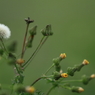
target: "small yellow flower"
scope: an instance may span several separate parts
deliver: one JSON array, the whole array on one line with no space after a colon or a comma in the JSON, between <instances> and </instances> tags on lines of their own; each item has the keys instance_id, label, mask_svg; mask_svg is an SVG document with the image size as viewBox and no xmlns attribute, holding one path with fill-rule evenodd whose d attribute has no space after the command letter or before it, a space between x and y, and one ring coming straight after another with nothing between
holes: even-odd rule
<instances>
[{"instance_id":1,"label":"small yellow flower","mask_svg":"<svg viewBox=\"0 0 95 95\"><path fill-rule=\"evenodd\" d=\"M79 87L78 90L79 93L84 91L85 90L81 87Z\"/></svg>"},{"instance_id":2,"label":"small yellow flower","mask_svg":"<svg viewBox=\"0 0 95 95\"><path fill-rule=\"evenodd\" d=\"M19 60L18 58L16 62L20 65L24 63L25 61L25 60L20 58Z\"/></svg>"},{"instance_id":3,"label":"small yellow flower","mask_svg":"<svg viewBox=\"0 0 95 95\"><path fill-rule=\"evenodd\" d=\"M89 64L89 61L85 59L84 59L82 63L82 64L87 65Z\"/></svg>"},{"instance_id":4,"label":"small yellow flower","mask_svg":"<svg viewBox=\"0 0 95 95\"><path fill-rule=\"evenodd\" d=\"M65 53L61 53L60 56L62 59L66 58L66 54Z\"/></svg>"},{"instance_id":5,"label":"small yellow flower","mask_svg":"<svg viewBox=\"0 0 95 95\"><path fill-rule=\"evenodd\" d=\"M35 92L35 88L33 86L30 86L26 87L26 92L31 93L31 94Z\"/></svg>"},{"instance_id":6,"label":"small yellow flower","mask_svg":"<svg viewBox=\"0 0 95 95\"><path fill-rule=\"evenodd\" d=\"M95 79L95 74L92 74L90 77L93 79L94 77Z\"/></svg>"},{"instance_id":7,"label":"small yellow flower","mask_svg":"<svg viewBox=\"0 0 95 95\"><path fill-rule=\"evenodd\" d=\"M66 78L68 77L68 74L67 73L63 73L62 72L61 77Z\"/></svg>"}]
</instances>

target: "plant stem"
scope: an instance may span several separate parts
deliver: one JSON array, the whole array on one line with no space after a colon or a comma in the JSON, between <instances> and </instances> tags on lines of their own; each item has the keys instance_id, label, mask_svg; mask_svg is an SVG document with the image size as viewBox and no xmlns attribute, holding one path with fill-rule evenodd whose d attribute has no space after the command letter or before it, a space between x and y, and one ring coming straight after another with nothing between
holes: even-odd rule
<instances>
[{"instance_id":1,"label":"plant stem","mask_svg":"<svg viewBox=\"0 0 95 95\"><path fill-rule=\"evenodd\" d=\"M56 87L54 86L52 87L51 87L45 95L49 95L51 91Z\"/></svg>"},{"instance_id":2,"label":"plant stem","mask_svg":"<svg viewBox=\"0 0 95 95\"><path fill-rule=\"evenodd\" d=\"M69 80L63 81L60 83L72 82L82 82L82 78L81 80Z\"/></svg>"},{"instance_id":3,"label":"plant stem","mask_svg":"<svg viewBox=\"0 0 95 95\"><path fill-rule=\"evenodd\" d=\"M37 79L29 86L32 86L40 80L43 78L41 77Z\"/></svg>"},{"instance_id":4,"label":"plant stem","mask_svg":"<svg viewBox=\"0 0 95 95\"><path fill-rule=\"evenodd\" d=\"M36 49L27 61L22 67L24 67L24 70L29 64L29 63L34 57L40 49L47 39L49 37L44 38L46 37L44 35L41 40L40 41L40 42L37 47Z\"/></svg>"},{"instance_id":5,"label":"plant stem","mask_svg":"<svg viewBox=\"0 0 95 95\"><path fill-rule=\"evenodd\" d=\"M71 90L71 87L67 86L59 85L60 86L63 88L70 90Z\"/></svg>"},{"instance_id":6,"label":"plant stem","mask_svg":"<svg viewBox=\"0 0 95 95\"><path fill-rule=\"evenodd\" d=\"M28 31L29 23L27 23L26 31L23 43L22 51L21 56L21 58L23 58L25 51L25 47L26 39Z\"/></svg>"},{"instance_id":7,"label":"plant stem","mask_svg":"<svg viewBox=\"0 0 95 95\"><path fill-rule=\"evenodd\" d=\"M46 72L43 74L46 75L49 71L54 65L53 63L52 66L48 68Z\"/></svg>"},{"instance_id":8,"label":"plant stem","mask_svg":"<svg viewBox=\"0 0 95 95\"><path fill-rule=\"evenodd\" d=\"M21 76L21 74L19 70L18 69L17 65L15 63L14 65L19 75Z\"/></svg>"},{"instance_id":9,"label":"plant stem","mask_svg":"<svg viewBox=\"0 0 95 95\"><path fill-rule=\"evenodd\" d=\"M8 52L5 46L2 38L0 38L1 42L1 44L3 45L2 49L3 47L6 53L7 55L8 53Z\"/></svg>"}]
</instances>

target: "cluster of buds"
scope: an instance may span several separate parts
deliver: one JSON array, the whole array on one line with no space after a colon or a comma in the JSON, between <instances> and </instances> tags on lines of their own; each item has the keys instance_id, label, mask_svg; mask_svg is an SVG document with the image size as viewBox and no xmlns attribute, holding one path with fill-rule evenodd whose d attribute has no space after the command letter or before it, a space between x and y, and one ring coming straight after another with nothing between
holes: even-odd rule
<instances>
[{"instance_id":1,"label":"cluster of buds","mask_svg":"<svg viewBox=\"0 0 95 95\"><path fill-rule=\"evenodd\" d=\"M63 59L67 58L66 57L66 55L67 54L64 53L60 54L60 56L56 58L53 59L53 62L55 66L55 70L59 72L60 72L61 68L60 63L62 60Z\"/></svg>"},{"instance_id":2,"label":"cluster of buds","mask_svg":"<svg viewBox=\"0 0 95 95\"><path fill-rule=\"evenodd\" d=\"M65 73L62 72L60 62L64 59L66 58L66 54L65 53L61 53L59 57L53 59L53 66L55 67L55 71L53 73L53 79L55 80L59 80L61 78L67 78L69 76L67 75L69 74Z\"/></svg>"},{"instance_id":3,"label":"cluster of buds","mask_svg":"<svg viewBox=\"0 0 95 95\"><path fill-rule=\"evenodd\" d=\"M89 64L89 63L85 58L82 63L83 64L76 65L73 67L68 67L67 71L68 75L73 76L75 75L73 74L77 71L80 71L82 67Z\"/></svg>"}]
</instances>

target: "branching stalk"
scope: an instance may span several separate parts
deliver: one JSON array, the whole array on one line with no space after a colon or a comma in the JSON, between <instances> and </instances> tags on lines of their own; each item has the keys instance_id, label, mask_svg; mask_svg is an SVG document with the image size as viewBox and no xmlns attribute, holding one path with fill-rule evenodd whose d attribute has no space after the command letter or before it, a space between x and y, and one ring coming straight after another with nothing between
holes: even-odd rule
<instances>
[{"instance_id":1,"label":"branching stalk","mask_svg":"<svg viewBox=\"0 0 95 95\"><path fill-rule=\"evenodd\" d=\"M43 36L39 44L36 49L31 56L27 61L22 67L24 67L24 69L28 66L30 62L34 57L40 49L47 39L48 37L48 35L45 39L45 36Z\"/></svg>"}]
</instances>

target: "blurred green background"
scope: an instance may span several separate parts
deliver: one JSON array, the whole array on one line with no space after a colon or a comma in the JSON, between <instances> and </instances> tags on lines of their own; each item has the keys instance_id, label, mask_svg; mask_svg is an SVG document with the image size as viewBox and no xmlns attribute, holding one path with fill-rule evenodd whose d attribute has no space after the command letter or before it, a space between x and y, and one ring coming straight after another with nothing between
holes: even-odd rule
<instances>
[{"instance_id":1,"label":"blurred green background","mask_svg":"<svg viewBox=\"0 0 95 95\"><path fill-rule=\"evenodd\" d=\"M54 33L54 35L50 37L49 38L39 52L27 69L26 69L24 74L25 76L25 82L24 80L25 85L29 85L36 79L42 75L52 63L52 59L58 56L59 56L60 53L64 53L65 52L67 56L67 58L61 62L62 68L64 72L65 72L68 66L72 66L76 64L80 63L84 60L82 59L87 59L90 63L89 65L84 67L80 72L75 73L75 77L69 77L72 79L80 79L82 75L86 74L88 75L92 75L90 74L95 73L95 63L94 65L95 59L95 10L95 0L0 0L0 23L7 25L10 29L12 33L12 34L11 38L5 41L6 46L7 45L11 42L15 40L19 41L18 42L17 54L21 53L23 38L25 32L26 26L26 24L24 20L26 17L29 17L35 21L31 26L38 25L37 34L34 40L33 48L28 50L24 58L27 59L32 53L35 49L39 42L42 36L40 32L40 30L46 26L47 24L51 24L52 26L52 30ZM4 84L8 85L11 84L11 80L14 78L14 74L13 67L7 65L6 61L2 61L1 59L0 66L0 83L6 85ZM83 95L87 95L92 94L90 95L95 95L95 80L93 80L86 86L85 86L80 83L73 84L75 85L82 86L85 90L86 91L80 94ZM50 95L78 95L77 93L73 93L68 90L59 88L54 90L53 90ZM45 82L42 80L35 85L36 88L45 92L46 91L50 88L50 85Z\"/></svg>"}]
</instances>

